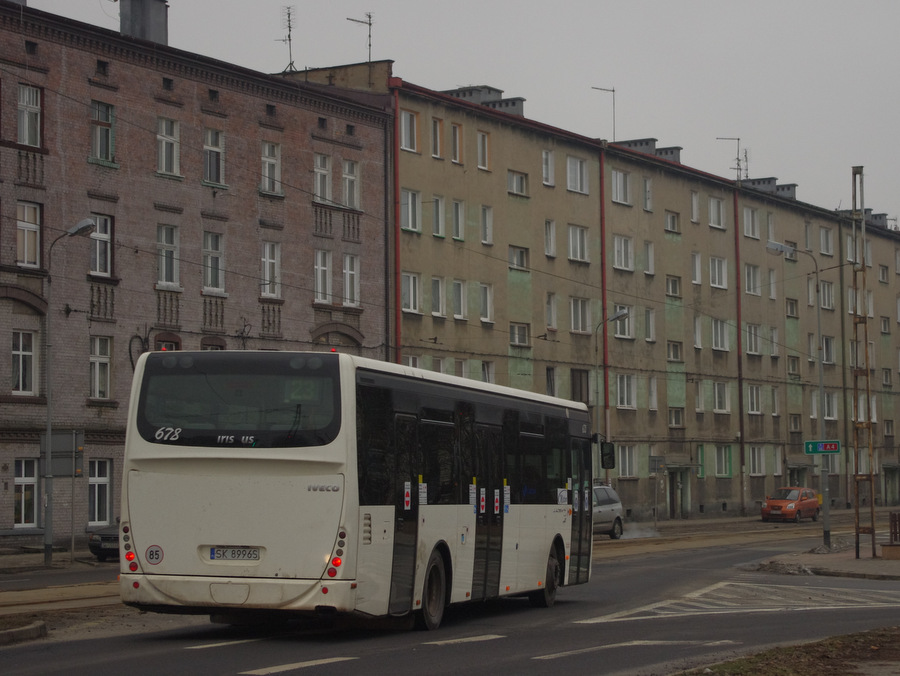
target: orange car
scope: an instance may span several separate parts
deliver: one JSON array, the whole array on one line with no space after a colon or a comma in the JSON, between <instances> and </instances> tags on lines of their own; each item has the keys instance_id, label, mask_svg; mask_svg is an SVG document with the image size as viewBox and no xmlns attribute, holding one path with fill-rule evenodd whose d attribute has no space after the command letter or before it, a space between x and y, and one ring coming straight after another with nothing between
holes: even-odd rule
<instances>
[{"instance_id":1,"label":"orange car","mask_svg":"<svg viewBox=\"0 0 900 676\"><path fill-rule=\"evenodd\" d=\"M812 489L800 487L780 487L772 495L767 497L761 506L761 515L762 521L769 521L770 519L799 521L803 518L809 517L814 521L818 520L819 504L816 493Z\"/></svg>"}]
</instances>

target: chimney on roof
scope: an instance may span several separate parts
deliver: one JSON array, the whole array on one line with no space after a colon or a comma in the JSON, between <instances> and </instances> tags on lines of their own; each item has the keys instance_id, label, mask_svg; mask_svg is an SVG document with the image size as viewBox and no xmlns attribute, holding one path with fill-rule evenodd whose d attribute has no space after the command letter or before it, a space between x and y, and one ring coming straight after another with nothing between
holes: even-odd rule
<instances>
[{"instance_id":1,"label":"chimney on roof","mask_svg":"<svg viewBox=\"0 0 900 676\"><path fill-rule=\"evenodd\" d=\"M120 19L120 31L122 35L165 45L168 45L167 16L168 5L167 0L121 0Z\"/></svg>"}]
</instances>

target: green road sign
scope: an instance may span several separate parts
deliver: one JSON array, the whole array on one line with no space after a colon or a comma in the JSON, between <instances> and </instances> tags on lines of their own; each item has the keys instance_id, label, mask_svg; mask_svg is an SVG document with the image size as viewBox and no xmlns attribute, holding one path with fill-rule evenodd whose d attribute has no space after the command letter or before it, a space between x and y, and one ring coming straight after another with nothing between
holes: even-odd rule
<instances>
[{"instance_id":1,"label":"green road sign","mask_svg":"<svg viewBox=\"0 0 900 676\"><path fill-rule=\"evenodd\" d=\"M804 442L805 452L807 454L835 454L840 453L841 449L839 440L826 440L824 441L808 441Z\"/></svg>"}]
</instances>

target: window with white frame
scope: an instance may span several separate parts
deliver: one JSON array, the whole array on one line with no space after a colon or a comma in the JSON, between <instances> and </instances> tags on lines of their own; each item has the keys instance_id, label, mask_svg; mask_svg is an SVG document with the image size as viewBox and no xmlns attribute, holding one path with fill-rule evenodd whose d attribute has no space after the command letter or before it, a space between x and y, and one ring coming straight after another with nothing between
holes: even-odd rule
<instances>
[{"instance_id":1,"label":"window with white frame","mask_svg":"<svg viewBox=\"0 0 900 676\"><path fill-rule=\"evenodd\" d=\"M681 297L682 293L681 284L681 279L679 276L671 275L666 275L666 295L670 297Z\"/></svg>"},{"instance_id":2,"label":"window with white frame","mask_svg":"<svg viewBox=\"0 0 900 676\"><path fill-rule=\"evenodd\" d=\"M655 275L655 244L651 241L644 241L644 258L645 262L644 271L645 275Z\"/></svg>"},{"instance_id":3,"label":"window with white frame","mask_svg":"<svg viewBox=\"0 0 900 676\"><path fill-rule=\"evenodd\" d=\"M420 311L420 278L417 273L407 272L401 272L401 311L417 313Z\"/></svg>"},{"instance_id":4,"label":"window with white frame","mask_svg":"<svg viewBox=\"0 0 900 676\"><path fill-rule=\"evenodd\" d=\"M683 344L679 341L671 341L667 341L667 361L678 362L683 361Z\"/></svg>"},{"instance_id":5,"label":"window with white frame","mask_svg":"<svg viewBox=\"0 0 900 676\"><path fill-rule=\"evenodd\" d=\"M589 299L572 297L570 300L570 307L571 329L573 332L584 333L590 333L592 329L591 322Z\"/></svg>"},{"instance_id":6,"label":"window with white frame","mask_svg":"<svg viewBox=\"0 0 900 676\"><path fill-rule=\"evenodd\" d=\"M466 283L462 280L454 279L451 285L451 294L452 312L455 319L465 319L467 316L467 304Z\"/></svg>"},{"instance_id":7,"label":"window with white frame","mask_svg":"<svg viewBox=\"0 0 900 676\"><path fill-rule=\"evenodd\" d=\"M348 208L358 210L360 209L359 172L359 166L358 162L350 160L344 160L342 163L343 168L342 177L342 193L343 205Z\"/></svg>"},{"instance_id":8,"label":"window with white frame","mask_svg":"<svg viewBox=\"0 0 900 676\"><path fill-rule=\"evenodd\" d=\"M618 454L618 473L620 477L633 477L637 476L636 458L636 450L634 445L626 444L621 444L617 446Z\"/></svg>"},{"instance_id":9,"label":"window with white frame","mask_svg":"<svg viewBox=\"0 0 900 676\"><path fill-rule=\"evenodd\" d=\"M419 368L419 357L416 355L412 355L404 354L401 359L401 363L406 366L413 368Z\"/></svg>"},{"instance_id":10,"label":"window with white frame","mask_svg":"<svg viewBox=\"0 0 900 676\"><path fill-rule=\"evenodd\" d=\"M760 235L759 215L757 208L748 207L744 207L744 236L752 238L759 239Z\"/></svg>"},{"instance_id":11,"label":"window with white frame","mask_svg":"<svg viewBox=\"0 0 900 676\"><path fill-rule=\"evenodd\" d=\"M508 256L509 266L514 269L523 270L527 270L529 262L528 249L520 246L510 245L508 251Z\"/></svg>"},{"instance_id":12,"label":"window with white frame","mask_svg":"<svg viewBox=\"0 0 900 676\"><path fill-rule=\"evenodd\" d=\"M769 298L773 300L777 299L776 272L774 269L768 269L768 278Z\"/></svg>"},{"instance_id":13,"label":"window with white frame","mask_svg":"<svg viewBox=\"0 0 900 676\"><path fill-rule=\"evenodd\" d=\"M348 254L344 254L343 259L343 305L347 307L359 307L360 303L360 259L358 255Z\"/></svg>"},{"instance_id":14,"label":"window with white frame","mask_svg":"<svg viewBox=\"0 0 900 676\"><path fill-rule=\"evenodd\" d=\"M634 334L632 317L633 313L633 307L624 305L614 305L614 315L618 315L621 312L625 313L614 321L614 335L618 338L633 338Z\"/></svg>"},{"instance_id":15,"label":"window with white frame","mask_svg":"<svg viewBox=\"0 0 900 676\"><path fill-rule=\"evenodd\" d=\"M493 209L491 206L481 205L481 238L482 244L493 244Z\"/></svg>"},{"instance_id":16,"label":"window with white frame","mask_svg":"<svg viewBox=\"0 0 900 676\"><path fill-rule=\"evenodd\" d=\"M648 409L652 411L658 410L658 395L657 376L650 376L648 379Z\"/></svg>"},{"instance_id":17,"label":"window with white frame","mask_svg":"<svg viewBox=\"0 0 900 676\"><path fill-rule=\"evenodd\" d=\"M832 282L822 281L820 284L820 298L821 306L823 309L834 310L834 286Z\"/></svg>"},{"instance_id":18,"label":"window with white frame","mask_svg":"<svg viewBox=\"0 0 900 676\"><path fill-rule=\"evenodd\" d=\"M882 385L887 388L892 388L892 372L890 368L882 368Z\"/></svg>"},{"instance_id":19,"label":"window with white frame","mask_svg":"<svg viewBox=\"0 0 900 676\"><path fill-rule=\"evenodd\" d=\"M647 211L652 211L652 179L644 176L643 181L643 209Z\"/></svg>"},{"instance_id":20,"label":"window with white frame","mask_svg":"<svg viewBox=\"0 0 900 676\"><path fill-rule=\"evenodd\" d=\"M204 133L204 167L203 180L209 183L220 185L224 184L225 180L225 138L224 133L218 130L207 128Z\"/></svg>"},{"instance_id":21,"label":"window with white frame","mask_svg":"<svg viewBox=\"0 0 900 676\"><path fill-rule=\"evenodd\" d=\"M481 283L479 285L479 307L480 320L483 322L493 322L493 288L491 284Z\"/></svg>"},{"instance_id":22,"label":"window with white frame","mask_svg":"<svg viewBox=\"0 0 900 676\"><path fill-rule=\"evenodd\" d=\"M548 292L546 296L545 310L546 314L546 324L548 329L557 329L558 325L558 308L557 295L552 292Z\"/></svg>"},{"instance_id":23,"label":"window with white frame","mask_svg":"<svg viewBox=\"0 0 900 676\"><path fill-rule=\"evenodd\" d=\"M203 288L213 290L224 291L224 263L223 246L224 238L222 234L204 230L202 255L203 263Z\"/></svg>"},{"instance_id":24,"label":"window with white frame","mask_svg":"<svg viewBox=\"0 0 900 676\"><path fill-rule=\"evenodd\" d=\"M35 389L35 337L33 332L13 330L12 335L12 348L11 352L12 358L12 395L33 395L37 393Z\"/></svg>"},{"instance_id":25,"label":"window with white frame","mask_svg":"<svg viewBox=\"0 0 900 676\"><path fill-rule=\"evenodd\" d=\"M635 382L636 376L633 374L617 374L617 408L633 409L636 408L636 403Z\"/></svg>"},{"instance_id":26,"label":"window with white frame","mask_svg":"<svg viewBox=\"0 0 900 676\"><path fill-rule=\"evenodd\" d=\"M444 280L442 277L432 277L431 286L431 307L432 315L442 317L446 315Z\"/></svg>"},{"instance_id":27,"label":"window with white frame","mask_svg":"<svg viewBox=\"0 0 900 676\"><path fill-rule=\"evenodd\" d=\"M728 477L732 475L732 460L731 447L727 445L716 445L716 453L715 472L716 476Z\"/></svg>"},{"instance_id":28,"label":"window with white frame","mask_svg":"<svg viewBox=\"0 0 900 676\"><path fill-rule=\"evenodd\" d=\"M18 84L17 133L17 142L22 145L37 147L41 147L41 124L42 92L38 87L22 84Z\"/></svg>"},{"instance_id":29,"label":"window with white frame","mask_svg":"<svg viewBox=\"0 0 900 676\"><path fill-rule=\"evenodd\" d=\"M90 357L89 361L90 383L90 399L110 399L111 338L104 336L91 336L90 341Z\"/></svg>"},{"instance_id":30,"label":"window with white frame","mask_svg":"<svg viewBox=\"0 0 900 676\"><path fill-rule=\"evenodd\" d=\"M281 294L281 244L276 242L262 242L261 251L261 279L260 290L261 296L268 298L280 298Z\"/></svg>"},{"instance_id":31,"label":"window with white frame","mask_svg":"<svg viewBox=\"0 0 900 676\"><path fill-rule=\"evenodd\" d=\"M765 458L764 447L760 446L752 445L750 447L750 469L749 471L751 476L765 476Z\"/></svg>"},{"instance_id":32,"label":"window with white frame","mask_svg":"<svg viewBox=\"0 0 900 676\"><path fill-rule=\"evenodd\" d=\"M745 264L745 292L750 295L761 296L761 287L760 270L759 266L751 264Z\"/></svg>"},{"instance_id":33,"label":"window with white frame","mask_svg":"<svg viewBox=\"0 0 900 676\"><path fill-rule=\"evenodd\" d=\"M665 231L672 233L680 233L679 213L668 211L665 214Z\"/></svg>"},{"instance_id":34,"label":"window with white frame","mask_svg":"<svg viewBox=\"0 0 900 676\"><path fill-rule=\"evenodd\" d=\"M418 191L402 188L401 193L401 228L417 232L421 232L421 197Z\"/></svg>"},{"instance_id":35,"label":"window with white frame","mask_svg":"<svg viewBox=\"0 0 900 676\"><path fill-rule=\"evenodd\" d=\"M111 474L110 470L111 460L89 460L89 479L88 488L89 526L109 525L111 518Z\"/></svg>"},{"instance_id":36,"label":"window with white frame","mask_svg":"<svg viewBox=\"0 0 900 676\"><path fill-rule=\"evenodd\" d=\"M546 219L545 222L544 232L545 250L545 255L552 258L556 256L556 232L555 221L551 219Z\"/></svg>"},{"instance_id":37,"label":"window with white frame","mask_svg":"<svg viewBox=\"0 0 900 676\"><path fill-rule=\"evenodd\" d=\"M615 234L614 239L614 267L617 269L632 271L634 268L633 238Z\"/></svg>"},{"instance_id":38,"label":"window with white frame","mask_svg":"<svg viewBox=\"0 0 900 676\"><path fill-rule=\"evenodd\" d=\"M14 511L13 528L20 528L36 527L37 523L38 485L37 473L38 463L37 459L30 459L14 458Z\"/></svg>"},{"instance_id":39,"label":"window with white frame","mask_svg":"<svg viewBox=\"0 0 900 676\"><path fill-rule=\"evenodd\" d=\"M461 125L457 124L451 124L451 161L458 164L463 162L462 145L462 139L463 131Z\"/></svg>"},{"instance_id":40,"label":"window with white frame","mask_svg":"<svg viewBox=\"0 0 900 676\"><path fill-rule=\"evenodd\" d=\"M457 200L453 200L452 203L451 215L452 223L452 237L455 239L460 240L464 239L465 223L465 206L463 201Z\"/></svg>"},{"instance_id":41,"label":"window with white frame","mask_svg":"<svg viewBox=\"0 0 900 676\"><path fill-rule=\"evenodd\" d=\"M779 329L776 327L771 327L769 335L770 339L771 356L776 357L780 355L780 346Z\"/></svg>"},{"instance_id":42,"label":"window with white frame","mask_svg":"<svg viewBox=\"0 0 900 676\"><path fill-rule=\"evenodd\" d=\"M715 350L719 350L726 351L730 350L729 333L729 328L727 322L719 319L713 318L712 321L712 348Z\"/></svg>"},{"instance_id":43,"label":"window with white frame","mask_svg":"<svg viewBox=\"0 0 900 676\"><path fill-rule=\"evenodd\" d=\"M713 381L713 393L714 413L730 413L730 397L728 383L723 381Z\"/></svg>"},{"instance_id":44,"label":"window with white frame","mask_svg":"<svg viewBox=\"0 0 900 676\"><path fill-rule=\"evenodd\" d=\"M510 344L517 346L529 346L529 325L525 323L510 322L509 330L510 338Z\"/></svg>"},{"instance_id":45,"label":"window with white frame","mask_svg":"<svg viewBox=\"0 0 900 676\"><path fill-rule=\"evenodd\" d=\"M614 169L611 173L611 188L612 186L611 197L612 201L624 204L630 204L630 174L623 171Z\"/></svg>"},{"instance_id":46,"label":"window with white frame","mask_svg":"<svg viewBox=\"0 0 900 676\"><path fill-rule=\"evenodd\" d=\"M822 335L822 359L824 364L835 364L835 338L831 336Z\"/></svg>"},{"instance_id":47,"label":"window with white frame","mask_svg":"<svg viewBox=\"0 0 900 676\"><path fill-rule=\"evenodd\" d=\"M767 212L767 221L766 225L767 229L767 237L766 241L776 241L775 224L775 217L773 212Z\"/></svg>"},{"instance_id":48,"label":"window with white frame","mask_svg":"<svg viewBox=\"0 0 900 676\"><path fill-rule=\"evenodd\" d=\"M747 406L747 413L753 415L758 415L762 414L761 391L761 387L758 385L752 385L748 385L747 393L748 397Z\"/></svg>"},{"instance_id":49,"label":"window with white frame","mask_svg":"<svg viewBox=\"0 0 900 676\"><path fill-rule=\"evenodd\" d=\"M444 204L444 199L442 196L434 195L432 199L432 229L434 237L445 237Z\"/></svg>"},{"instance_id":50,"label":"window with white frame","mask_svg":"<svg viewBox=\"0 0 900 676\"><path fill-rule=\"evenodd\" d=\"M710 285L715 288L728 289L727 266L727 259L716 257L710 257Z\"/></svg>"},{"instance_id":51,"label":"window with white frame","mask_svg":"<svg viewBox=\"0 0 900 676\"><path fill-rule=\"evenodd\" d=\"M157 225L158 278L158 284L177 287L180 283L179 270L179 246L178 227L170 225Z\"/></svg>"},{"instance_id":52,"label":"window with white frame","mask_svg":"<svg viewBox=\"0 0 900 676\"><path fill-rule=\"evenodd\" d=\"M91 158L105 162L114 162L114 137L113 132L114 106L94 99L91 103Z\"/></svg>"},{"instance_id":53,"label":"window with white frame","mask_svg":"<svg viewBox=\"0 0 900 676\"><path fill-rule=\"evenodd\" d=\"M779 390L777 386L771 386L771 396L770 400L771 406L771 413L774 418L780 415Z\"/></svg>"},{"instance_id":54,"label":"window with white frame","mask_svg":"<svg viewBox=\"0 0 900 676\"><path fill-rule=\"evenodd\" d=\"M709 226L717 228L725 228L724 217L724 202L721 198L709 197Z\"/></svg>"},{"instance_id":55,"label":"window with white frame","mask_svg":"<svg viewBox=\"0 0 900 676\"><path fill-rule=\"evenodd\" d=\"M314 301L320 303L331 303L332 297L332 252L324 250L316 250L314 253Z\"/></svg>"},{"instance_id":56,"label":"window with white frame","mask_svg":"<svg viewBox=\"0 0 900 676\"><path fill-rule=\"evenodd\" d=\"M91 246L91 254L90 273L97 276L110 277L112 270L112 236L113 228L112 219L109 215L92 214L91 218L94 222L94 227L90 234Z\"/></svg>"},{"instance_id":57,"label":"window with white frame","mask_svg":"<svg viewBox=\"0 0 900 676\"><path fill-rule=\"evenodd\" d=\"M35 268L39 267L41 244L41 205L25 202L17 202L17 237L16 264L20 267Z\"/></svg>"},{"instance_id":58,"label":"window with white frame","mask_svg":"<svg viewBox=\"0 0 900 676\"><path fill-rule=\"evenodd\" d=\"M314 179L313 200L320 202L331 202L332 197L331 182L331 159L328 155L317 153L314 156Z\"/></svg>"},{"instance_id":59,"label":"window with white frame","mask_svg":"<svg viewBox=\"0 0 900 676\"><path fill-rule=\"evenodd\" d=\"M694 317L694 348L702 348L703 342L702 335L703 325L703 321L702 316L698 315Z\"/></svg>"},{"instance_id":60,"label":"window with white frame","mask_svg":"<svg viewBox=\"0 0 900 676\"><path fill-rule=\"evenodd\" d=\"M542 181L544 185L551 186L555 185L554 151L550 150L542 150Z\"/></svg>"},{"instance_id":61,"label":"window with white frame","mask_svg":"<svg viewBox=\"0 0 900 676\"><path fill-rule=\"evenodd\" d=\"M705 411L704 388L704 380L699 378L695 380L694 394L695 412L702 413Z\"/></svg>"},{"instance_id":62,"label":"window with white frame","mask_svg":"<svg viewBox=\"0 0 900 676\"><path fill-rule=\"evenodd\" d=\"M690 219L692 223L700 223L700 196L699 192L695 191L691 191L691 208Z\"/></svg>"},{"instance_id":63,"label":"window with white frame","mask_svg":"<svg viewBox=\"0 0 900 676\"><path fill-rule=\"evenodd\" d=\"M587 228L580 226L570 224L568 227L569 243L569 259L573 261L584 262L588 262L588 233Z\"/></svg>"},{"instance_id":64,"label":"window with white frame","mask_svg":"<svg viewBox=\"0 0 900 676\"><path fill-rule=\"evenodd\" d=\"M545 393L549 396L558 396L558 381L556 367L548 366L545 371L546 387Z\"/></svg>"},{"instance_id":65,"label":"window with white frame","mask_svg":"<svg viewBox=\"0 0 900 676\"><path fill-rule=\"evenodd\" d=\"M702 258L700 252L691 252L691 273L692 283L697 285L702 284Z\"/></svg>"},{"instance_id":66,"label":"window with white frame","mask_svg":"<svg viewBox=\"0 0 900 676\"><path fill-rule=\"evenodd\" d=\"M760 326L755 324L748 324L746 328L747 346L746 350L748 354L761 354L760 339Z\"/></svg>"},{"instance_id":67,"label":"window with white frame","mask_svg":"<svg viewBox=\"0 0 900 676\"><path fill-rule=\"evenodd\" d=\"M522 172L510 170L508 170L508 192L516 195L527 196L528 194L528 175Z\"/></svg>"},{"instance_id":68,"label":"window with white frame","mask_svg":"<svg viewBox=\"0 0 900 676\"><path fill-rule=\"evenodd\" d=\"M491 361L482 361L481 366L481 381L487 383L496 383L495 370L495 364Z\"/></svg>"},{"instance_id":69,"label":"window with white frame","mask_svg":"<svg viewBox=\"0 0 900 676\"><path fill-rule=\"evenodd\" d=\"M572 156L567 156L567 189L571 191L586 194L588 193L587 173L587 166L585 160Z\"/></svg>"},{"instance_id":70,"label":"window with white frame","mask_svg":"<svg viewBox=\"0 0 900 676\"><path fill-rule=\"evenodd\" d=\"M649 308L645 308L645 340L648 342L655 342L656 338L655 321L655 309Z\"/></svg>"},{"instance_id":71,"label":"window with white frame","mask_svg":"<svg viewBox=\"0 0 900 676\"><path fill-rule=\"evenodd\" d=\"M820 244L821 248L820 250L823 255L833 255L834 251L834 238L832 228L822 227L820 229Z\"/></svg>"},{"instance_id":72,"label":"window with white frame","mask_svg":"<svg viewBox=\"0 0 900 676\"><path fill-rule=\"evenodd\" d=\"M440 118L432 118L432 131L431 135L432 149L432 156L436 158L442 158L442 144L443 122Z\"/></svg>"},{"instance_id":73,"label":"window with white frame","mask_svg":"<svg viewBox=\"0 0 900 676\"><path fill-rule=\"evenodd\" d=\"M261 172L260 191L274 194L282 194L283 190L281 180L281 145L277 143L261 141Z\"/></svg>"},{"instance_id":74,"label":"window with white frame","mask_svg":"<svg viewBox=\"0 0 900 676\"><path fill-rule=\"evenodd\" d=\"M418 150L417 145L417 125L418 117L417 113L407 110L400 110L400 144L401 150L406 150L415 152Z\"/></svg>"},{"instance_id":75,"label":"window with white frame","mask_svg":"<svg viewBox=\"0 0 900 676\"><path fill-rule=\"evenodd\" d=\"M486 170L490 169L490 134L483 131L477 131L477 168Z\"/></svg>"},{"instance_id":76,"label":"window with white frame","mask_svg":"<svg viewBox=\"0 0 900 676\"><path fill-rule=\"evenodd\" d=\"M673 428L684 428L684 407L669 407L668 412L668 427Z\"/></svg>"},{"instance_id":77,"label":"window with white frame","mask_svg":"<svg viewBox=\"0 0 900 676\"><path fill-rule=\"evenodd\" d=\"M789 298L785 298L785 312L787 317L791 317L795 318L798 317L798 304L797 299Z\"/></svg>"},{"instance_id":78,"label":"window with white frame","mask_svg":"<svg viewBox=\"0 0 900 676\"><path fill-rule=\"evenodd\" d=\"M891 325L890 318L883 315L880 319L880 332L883 334L890 334Z\"/></svg>"},{"instance_id":79,"label":"window with white frame","mask_svg":"<svg viewBox=\"0 0 900 676\"><path fill-rule=\"evenodd\" d=\"M180 123L172 119L160 117L158 121L157 132L157 144L158 154L157 171L162 174L173 175L180 175Z\"/></svg>"}]
</instances>

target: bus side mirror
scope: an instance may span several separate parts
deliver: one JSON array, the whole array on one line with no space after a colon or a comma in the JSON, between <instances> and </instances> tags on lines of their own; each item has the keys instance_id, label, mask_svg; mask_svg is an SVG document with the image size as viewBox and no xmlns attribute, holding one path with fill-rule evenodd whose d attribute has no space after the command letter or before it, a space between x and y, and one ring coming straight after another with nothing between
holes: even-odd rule
<instances>
[{"instance_id":1,"label":"bus side mirror","mask_svg":"<svg viewBox=\"0 0 900 676\"><path fill-rule=\"evenodd\" d=\"M602 442L600 445L600 450L601 468L606 469L615 469L615 448L613 442Z\"/></svg>"}]
</instances>

